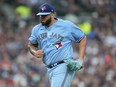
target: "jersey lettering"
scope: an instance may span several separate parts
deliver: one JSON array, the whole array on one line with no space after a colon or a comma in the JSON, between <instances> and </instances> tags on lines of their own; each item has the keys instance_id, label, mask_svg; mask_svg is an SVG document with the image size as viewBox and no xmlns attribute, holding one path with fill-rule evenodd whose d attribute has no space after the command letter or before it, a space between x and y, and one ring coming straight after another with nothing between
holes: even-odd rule
<instances>
[{"instance_id":1,"label":"jersey lettering","mask_svg":"<svg viewBox=\"0 0 116 87\"><path fill-rule=\"evenodd\" d=\"M63 39L63 37L59 34L52 32L53 33L49 36L51 37L59 39L61 42Z\"/></svg>"},{"instance_id":2,"label":"jersey lettering","mask_svg":"<svg viewBox=\"0 0 116 87\"><path fill-rule=\"evenodd\" d=\"M52 32L52 34L48 36L48 34L47 33L43 33L38 36L38 40L41 41L46 38L49 37L60 39L58 40L61 41L63 40L63 37L59 34Z\"/></svg>"}]
</instances>

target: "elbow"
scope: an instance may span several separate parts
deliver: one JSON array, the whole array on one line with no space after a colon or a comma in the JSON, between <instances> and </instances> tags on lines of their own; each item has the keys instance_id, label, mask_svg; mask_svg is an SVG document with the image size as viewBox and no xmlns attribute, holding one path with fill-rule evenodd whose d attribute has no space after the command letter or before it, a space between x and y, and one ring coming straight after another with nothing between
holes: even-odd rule
<instances>
[{"instance_id":1,"label":"elbow","mask_svg":"<svg viewBox=\"0 0 116 87\"><path fill-rule=\"evenodd\" d=\"M87 37L85 35L80 42L80 44L85 44L86 46L87 42Z\"/></svg>"},{"instance_id":2,"label":"elbow","mask_svg":"<svg viewBox=\"0 0 116 87\"><path fill-rule=\"evenodd\" d=\"M87 39L86 35L83 39L83 41L86 45L87 41Z\"/></svg>"},{"instance_id":3,"label":"elbow","mask_svg":"<svg viewBox=\"0 0 116 87\"><path fill-rule=\"evenodd\" d=\"M85 42L87 42L87 36L84 37Z\"/></svg>"},{"instance_id":4,"label":"elbow","mask_svg":"<svg viewBox=\"0 0 116 87\"><path fill-rule=\"evenodd\" d=\"M29 49L31 45L30 41L27 46L28 46Z\"/></svg>"}]
</instances>

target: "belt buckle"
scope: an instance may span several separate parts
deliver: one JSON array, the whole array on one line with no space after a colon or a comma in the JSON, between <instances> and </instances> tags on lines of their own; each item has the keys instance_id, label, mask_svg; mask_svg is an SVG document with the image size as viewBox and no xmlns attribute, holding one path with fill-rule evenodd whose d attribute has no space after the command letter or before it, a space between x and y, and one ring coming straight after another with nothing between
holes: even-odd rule
<instances>
[{"instance_id":1,"label":"belt buckle","mask_svg":"<svg viewBox=\"0 0 116 87\"><path fill-rule=\"evenodd\" d=\"M59 64L64 63L64 61L60 61L60 62L55 63L48 66L48 68L52 68L58 65Z\"/></svg>"},{"instance_id":2,"label":"belt buckle","mask_svg":"<svg viewBox=\"0 0 116 87\"><path fill-rule=\"evenodd\" d=\"M56 63L54 64L51 65L52 68L58 65L58 63Z\"/></svg>"}]
</instances>

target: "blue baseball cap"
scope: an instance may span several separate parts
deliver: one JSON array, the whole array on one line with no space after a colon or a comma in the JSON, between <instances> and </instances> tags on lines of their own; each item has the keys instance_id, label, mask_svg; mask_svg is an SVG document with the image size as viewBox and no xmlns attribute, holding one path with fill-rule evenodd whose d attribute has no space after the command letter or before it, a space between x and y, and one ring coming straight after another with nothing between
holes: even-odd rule
<instances>
[{"instance_id":1,"label":"blue baseball cap","mask_svg":"<svg viewBox=\"0 0 116 87\"><path fill-rule=\"evenodd\" d=\"M46 3L44 4L42 4L39 8L39 13L36 14L38 15L47 15L53 13L54 13L55 10L54 7Z\"/></svg>"}]
</instances>

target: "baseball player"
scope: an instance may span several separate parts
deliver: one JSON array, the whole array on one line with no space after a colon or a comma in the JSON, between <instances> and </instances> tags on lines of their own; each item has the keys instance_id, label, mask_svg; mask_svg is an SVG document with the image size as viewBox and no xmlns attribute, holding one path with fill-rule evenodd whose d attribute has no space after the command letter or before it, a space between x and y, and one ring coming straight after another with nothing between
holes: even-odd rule
<instances>
[{"instance_id":1,"label":"baseball player","mask_svg":"<svg viewBox=\"0 0 116 87\"><path fill-rule=\"evenodd\" d=\"M29 41L28 46L30 51L34 56L38 58L42 58L43 62L45 65L48 71L48 74L51 85L51 87L70 87L70 83L76 71L80 70L83 66L83 63L86 46L86 37L84 33L74 24L71 22L67 20L65 20L65 21L59 18L56 18L55 14L55 10L54 7L49 4L45 3L46 4L42 4L39 8L39 13L36 14L39 16L40 16L40 23L33 27L31 35L29 38ZM72 43L73 41L79 43L79 59L74 60L73 55L73 50Z\"/></svg>"}]
</instances>

